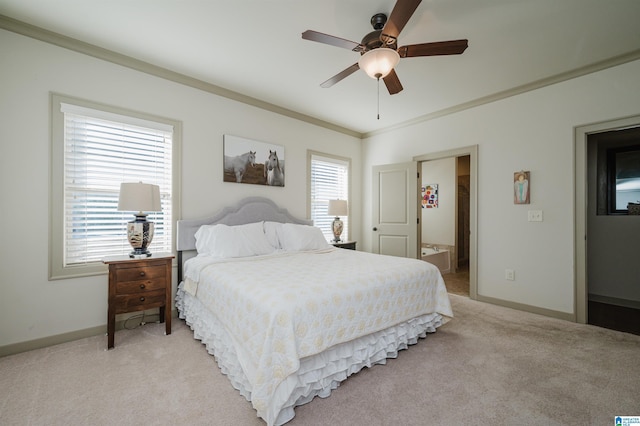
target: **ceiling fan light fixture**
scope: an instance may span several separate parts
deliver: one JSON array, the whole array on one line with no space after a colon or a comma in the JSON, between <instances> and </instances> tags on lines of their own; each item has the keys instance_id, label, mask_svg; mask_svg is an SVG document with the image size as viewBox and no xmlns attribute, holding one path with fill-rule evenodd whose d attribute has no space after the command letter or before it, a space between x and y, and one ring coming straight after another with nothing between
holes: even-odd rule
<instances>
[{"instance_id":1,"label":"ceiling fan light fixture","mask_svg":"<svg viewBox=\"0 0 640 426\"><path fill-rule=\"evenodd\" d=\"M382 47L370 50L361 56L358 62L359 67L365 71L371 78L378 79L386 77L400 61L400 57L397 51L389 48L384 48Z\"/></svg>"}]
</instances>

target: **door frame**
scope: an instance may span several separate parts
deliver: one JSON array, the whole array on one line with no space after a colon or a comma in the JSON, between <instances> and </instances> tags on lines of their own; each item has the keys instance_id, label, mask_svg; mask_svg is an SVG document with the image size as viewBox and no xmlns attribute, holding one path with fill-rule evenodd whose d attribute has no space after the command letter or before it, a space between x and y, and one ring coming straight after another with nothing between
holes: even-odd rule
<instances>
[{"instance_id":1,"label":"door frame","mask_svg":"<svg viewBox=\"0 0 640 426\"><path fill-rule=\"evenodd\" d=\"M423 162L454 157L470 156L470 225L469 254L469 295L472 300L477 300L478 296L477 274L478 268L478 228L477 223L478 199L477 195L478 189L478 145L473 145L464 147L416 156L411 160L418 162L420 171ZM418 240L421 241L421 232L422 222L418 228ZM418 218L420 215L420 203L418 203ZM420 198L420 192L415 197Z\"/></svg>"},{"instance_id":2,"label":"door frame","mask_svg":"<svg viewBox=\"0 0 640 426\"><path fill-rule=\"evenodd\" d=\"M640 115L579 126L574 128L574 239L574 303L575 321L584 324L588 323L588 288L587 265L587 246L588 240L587 217L587 189L588 170L587 157L587 146L588 136L591 134L632 127L640 126Z\"/></svg>"}]
</instances>

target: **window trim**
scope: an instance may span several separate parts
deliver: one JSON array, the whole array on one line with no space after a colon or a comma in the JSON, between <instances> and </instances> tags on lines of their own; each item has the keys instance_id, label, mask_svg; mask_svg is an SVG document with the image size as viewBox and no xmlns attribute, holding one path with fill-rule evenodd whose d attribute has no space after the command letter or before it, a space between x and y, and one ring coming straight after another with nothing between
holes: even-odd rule
<instances>
[{"instance_id":1,"label":"window trim","mask_svg":"<svg viewBox=\"0 0 640 426\"><path fill-rule=\"evenodd\" d=\"M63 225L64 219L64 114L61 110L61 104L68 104L131 117L138 119L162 123L173 126L172 151L172 251L175 251L176 231L176 222L181 216L180 208L181 204L181 186L180 181L182 125L180 121L73 97L51 92L50 97L50 154L49 199L49 243L48 247L49 269L48 280L55 280L98 275L107 273L107 267L101 262L89 262L85 264L64 266L64 229ZM125 231L123 223L123 236Z\"/></svg>"},{"instance_id":2,"label":"window trim","mask_svg":"<svg viewBox=\"0 0 640 426\"><path fill-rule=\"evenodd\" d=\"M347 235L342 237L347 241L351 241L351 234L353 225L351 216L352 208L351 204L352 202L352 159L348 157L344 157L328 153L311 150L307 150L307 176L308 174L307 183L307 217L312 218L311 195L311 174L312 160L313 156L325 157L325 158L347 163L348 174L347 193L349 205L347 218L349 225L347 231Z\"/></svg>"}]
</instances>

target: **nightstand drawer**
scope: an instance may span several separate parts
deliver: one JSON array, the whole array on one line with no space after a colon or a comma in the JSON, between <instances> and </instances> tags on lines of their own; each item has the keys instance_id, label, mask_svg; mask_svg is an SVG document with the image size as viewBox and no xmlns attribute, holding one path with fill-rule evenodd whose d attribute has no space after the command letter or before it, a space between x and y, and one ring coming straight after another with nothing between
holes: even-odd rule
<instances>
[{"instance_id":1,"label":"nightstand drawer","mask_svg":"<svg viewBox=\"0 0 640 426\"><path fill-rule=\"evenodd\" d=\"M165 301L165 291L164 290L157 290L152 292L148 292L136 294L120 295L115 297L116 314L158 307L164 305Z\"/></svg>"},{"instance_id":2,"label":"nightstand drawer","mask_svg":"<svg viewBox=\"0 0 640 426\"><path fill-rule=\"evenodd\" d=\"M153 280L159 277L165 277L165 267L166 266L162 265L152 266L143 266L128 268L118 268L116 272L116 277L118 282L123 282L143 280Z\"/></svg>"},{"instance_id":3,"label":"nightstand drawer","mask_svg":"<svg viewBox=\"0 0 640 426\"><path fill-rule=\"evenodd\" d=\"M136 293L141 293L140 294L156 290L164 290L166 287L166 281L164 275L163 276L154 280L150 279L141 280L135 281L117 282L115 288L116 286L116 294L120 295Z\"/></svg>"}]
</instances>

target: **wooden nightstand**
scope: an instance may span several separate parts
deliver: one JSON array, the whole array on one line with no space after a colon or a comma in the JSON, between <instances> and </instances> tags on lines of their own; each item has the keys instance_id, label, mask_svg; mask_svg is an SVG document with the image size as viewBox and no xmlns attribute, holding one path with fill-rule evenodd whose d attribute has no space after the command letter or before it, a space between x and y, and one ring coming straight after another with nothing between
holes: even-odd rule
<instances>
[{"instance_id":1,"label":"wooden nightstand","mask_svg":"<svg viewBox=\"0 0 640 426\"><path fill-rule=\"evenodd\" d=\"M357 242L355 241L342 241L340 242L332 242L331 244L336 247L353 250L356 250L356 246Z\"/></svg>"},{"instance_id":2,"label":"wooden nightstand","mask_svg":"<svg viewBox=\"0 0 640 426\"><path fill-rule=\"evenodd\" d=\"M116 314L145 310L153 308L159 308L160 322L164 322L166 335L171 334L171 304L172 282L172 264L173 254L161 253L145 259L132 259L126 256L104 258L103 262L109 266L108 313L108 349L114 348L115 320Z\"/></svg>"}]
</instances>

